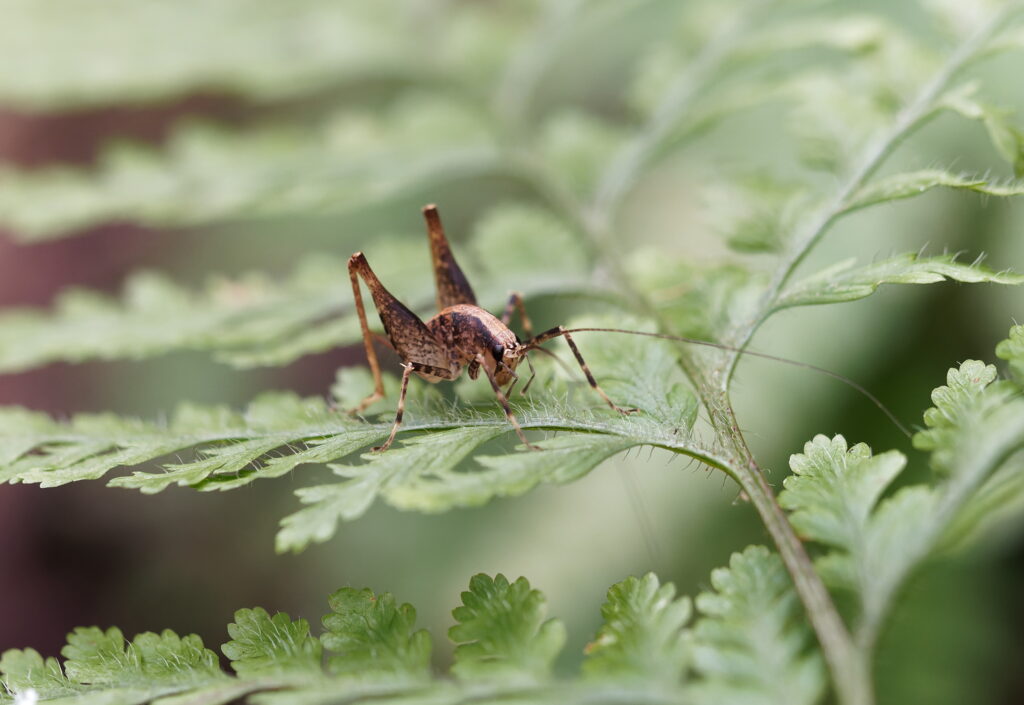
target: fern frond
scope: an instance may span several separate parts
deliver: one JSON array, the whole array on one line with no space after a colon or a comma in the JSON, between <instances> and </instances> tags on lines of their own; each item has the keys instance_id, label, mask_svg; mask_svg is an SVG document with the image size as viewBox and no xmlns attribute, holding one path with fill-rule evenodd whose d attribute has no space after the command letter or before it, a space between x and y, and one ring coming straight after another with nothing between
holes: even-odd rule
<instances>
[{"instance_id":1,"label":"fern frond","mask_svg":"<svg viewBox=\"0 0 1024 705\"><path fill-rule=\"evenodd\" d=\"M697 598L703 616L693 631L682 630L690 616L690 601L652 574L626 580L612 587L602 611L605 621L588 650L581 677L554 679L551 664L563 647L567 633L559 619L545 619L545 597L523 577L511 582L502 575L475 575L453 614L458 622L448 632L456 646L451 678L430 674L431 638L425 630L415 630L415 609L387 594L342 587L328 599L332 610L323 620L325 630L317 641L305 620L258 608L238 610L228 629L231 640L221 646L235 674L222 673L214 656L195 636L180 638L172 632L140 634L127 643L118 629L78 628L69 635L63 665L55 659L44 660L32 649L6 651L0 658L0 702L27 695L68 705L225 703L244 700L254 705L343 702L355 705L391 701L456 705L470 701L513 701L527 705L581 704L634 705L639 702L666 705L706 702L780 702L813 702L821 687L821 661L805 653L807 630L794 622L795 596L777 557L756 546L733 556L729 568L713 572L714 591ZM701 680L689 685L682 680L693 652ZM776 692L792 692L792 700L777 701ZM774 639L784 646L782 652L765 648ZM320 642L329 653L324 664Z\"/></svg>"},{"instance_id":2,"label":"fern frond","mask_svg":"<svg viewBox=\"0 0 1024 705\"><path fill-rule=\"evenodd\" d=\"M586 648L587 657L583 665L584 674L599 679L634 679L654 684L663 684L666 688L678 687L690 658L690 645L683 628L689 622L692 612L691 602L687 597L675 598L675 585L669 583L662 585L652 572L640 578L631 577L610 587L602 612L605 623L595 638Z\"/></svg>"},{"instance_id":3,"label":"fern frond","mask_svg":"<svg viewBox=\"0 0 1024 705\"><path fill-rule=\"evenodd\" d=\"M728 567L716 569L711 576L712 591L701 593L695 600L700 616L693 630L693 667L701 679L694 686L699 703L745 702L787 705L818 702L825 689L824 667L817 654L810 649L811 633L802 620L798 619L799 601L780 559L762 547L751 546L741 553L733 554Z\"/></svg>"},{"instance_id":4,"label":"fern frond","mask_svg":"<svg viewBox=\"0 0 1024 705\"><path fill-rule=\"evenodd\" d=\"M938 187L972 191L990 196L1005 197L1024 195L1024 182L1015 181L999 182L984 177L964 175L941 170L928 169L915 172L896 174L882 178L866 185L850 197L845 213L874 205L917 196Z\"/></svg>"},{"instance_id":5,"label":"fern frond","mask_svg":"<svg viewBox=\"0 0 1024 705\"><path fill-rule=\"evenodd\" d=\"M858 635L865 648L870 648L899 588L910 572L954 534L961 534L978 519L978 506L993 503L992 493L1001 493L1000 501L1006 502L1015 484L1006 485L1006 477L997 478L1002 485L986 490L986 485L1024 444L1024 398L1021 387L1008 381L997 381L995 367L971 359L948 372L947 383L931 394L935 406L924 413L926 428L913 437L914 448L928 452L937 479L934 483L909 486L883 499L883 494L906 464L906 458L896 450L874 456L864 443L848 449L844 438L819 436L805 446L804 453L790 458L794 475L786 480L779 501L790 512L793 525L807 538L833 549L817 561L818 569L831 584L853 591L859 602ZM1003 341L1002 350L1011 358L1011 341ZM1021 335L1017 326L1011 334Z\"/></svg>"},{"instance_id":6,"label":"fern frond","mask_svg":"<svg viewBox=\"0 0 1024 705\"><path fill-rule=\"evenodd\" d=\"M328 598L332 612L323 618L324 627L328 630L321 638L325 648L332 653L328 661L329 669L336 674L346 674L368 679L383 678L393 682L403 681L410 682L423 681L429 674L431 643L429 633L424 630L413 631L416 615L415 609L409 604L398 605L391 594L374 595L371 591L342 588Z\"/></svg>"},{"instance_id":7,"label":"fern frond","mask_svg":"<svg viewBox=\"0 0 1024 705\"><path fill-rule=\"evenodd\" d=\"M232 639L220 648L239 677L276 676L303 677L321 671L321 643L311 636L309 624L304 618L292 621L286 613L278 612L271 617L263 608L252 608L235 611L234 622L228 625L227 630Z\"/></svg>"},{"instance_id":8,"label":"fern frond","mask_svg":"<svg viewBox=\"0 0 1024 705\"><path fill-rule=\"evenodd\" d=\"M530 15L505 9L502 13L472 12L451 13L446 22L432 26L437 48L427 56L417 49L417 4L403 0L391 0L370 5L313 0L302 0L283 6L273 3L226 0L212 10L206 3L187 0L169 6L152 2L119 1L106 4L102 13L73 1L43 5L22 0L4 2L4 24L0 32L0 62L9 67L0 81L0 102L31 111L71 109L122 103L152 102L194 93L223 92L256 101L280 101L328 92L365 80L429 80L461 69L466 79L489 79L482 50L507 46L514 26L523 26ZM475 33L475 47L466 41L468 31ZM29 59L32 55L47 55L45 63Z\"/></svg>"},{"instance_id":9,"label":"fern frond","mask_svg":"<svg viewBox=\"0 0 1024 705\"><path fill-rule=\"evenodd\" d=\"M410 306L428 310L433 301L433 282L422 244L413 245L394 237L379 237L369 246L362 237L344 236L333 254L306 255L288 276L278 281L258 272L232 278L213 276L204 288L194 292L156 273L137 273L129 279L118 299L83 290L69 290L60 296L53 311L10 310L0 314L0 372L19 371L57 361L81 362L89 360L140 359L183 350L207 351L218 360L239 368L286 364L302 356L361 341L361 332L355 311L345 260L352 251L365 248L381 281L400 283ZM578 250L576 236L556 217L541 208L513 204L495 207L475 226L467 241L466 269L478 286L480 302L499 312L511 289L528 296L597 294L585 279L591 263ZM543 256L551 247L567 254L556 261ZM507 254L498 259L490 255L503 249Z\"/></svg>"},{"instance_id":10,"label":"fern frond","mask_svg":"<svg viewBox=\"0 0 1024 705\"><path fill-rule=\"evenodd\" d=\"M916 253L906 253L857 268L853 259L838 263L789 286L779 296L776 310L798 306L838 303L857 300L869 296L884 284L926 284L947 281L974 283L982 282L1015 285L1024 284L1024 275L994 271L978 263L964 264L958 262L955 254L926 257Z\"/></svg>"},{"instance_id":11,"label":"fern frond","mask_svg":"<svg viewBox=\"0 0 1024 705\"><path fill-rule=\"evenodd\" d=\"M182 227L239 218L310 213L339 213L407 192L420 186L504 171L490 129L472 110L438 97L413 94L396 99L386 114L352 110L328 116L317 125L265 126L238 132L201 124L178 127L164 150L115 145L103 153L95 169L49 167L24 173L10 168L0 169L0 223L9 226L23 241L35 241L72 233L98 223L121 220L150 225Z\"/></svg>"},{"instance_id":12,"label":"fern frond","mask_svg":"<svg viewBox=\"0 0 1024 705\"><path fill-rule=\"evenodd\" d=\"M45 659L35 650L30 648L22 650L11 649L4 652L0 658L0 672L4 689L0 694L1 699L7 693L19 693L34 690L40 698L47 699L71 696L75 694L78 689L66 675L61 664L56 658L50 657Z\"/></svg>"},{"instance_id":13,"label":"fern frond","mask_svg":"<svg viewBox=\"0 0 1024 705\"><path fill-rule=\"evenodd\" d=\"M401 445L383 454L365 456L366 463L331 466L343 481L297 490L300 500L311 505L286 519L277 540L279 550L296 550L331 537L339 520L359 517L378 497L399 508L432 511L480 504L496 496L518 495L543 482L569 482L584 475L607 458L638 444L687 450L700 458L715 458L690 435L697 414L694 395L682 384L671 345L622 337L593 352L591 367L621 400L645 412L628 418L596 404L591 391L579 380L571 387L558 380L548 385L551 396L521 405L516 411L523 428L569 432L540 443L543 451L524 453L493 446L470 469L457 469L457 464L486 443L510 432L507 422L491 400L483 407L444 412L431 404L410 408ZM272 392L257 399L241 414L222 407L182 406L166 425L106 415L80 415L63 424L16 408L1 411L0 435L5 439L0 480L55 486L83 479L97 479L116 468L143 464L194 448L199 458L186 462L163 462L157 471L141 470L110 480L110 485L154 493L173 485L196 487L203 491L236 489L258 479L279 477L304 464L328 464L382 441L390 431L390 409L383 423L366 423L329 408L325 400ZM636 370L620 366L623 359L634 360Z\"/></svg>"},{"instance_id":14,"label":"fern frond","mask_svg":"<svg viewBox=\"0 0 1024 705\"><path fill-rule=\"evenodd\" d=\"M480 573L470 580L470 590L462 593L463 605L452 611L457 624L449 629L449 636L456 645L452 673L462 680L491 680L532 683L544 681L549 677L553 662L563 647L566 639L565 626L558 620L545 620L545 597L522 577L510 583L502 573L492 577Z\"/></svg>"}]
</instances>

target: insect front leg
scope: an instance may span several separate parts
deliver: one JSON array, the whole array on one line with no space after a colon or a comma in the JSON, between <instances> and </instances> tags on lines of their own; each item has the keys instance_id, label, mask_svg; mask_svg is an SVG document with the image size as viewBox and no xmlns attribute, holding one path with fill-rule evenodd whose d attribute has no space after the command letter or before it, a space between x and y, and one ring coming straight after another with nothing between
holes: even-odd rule
<instances>
[{"instance_id":1,"label":"insect front leg","mask_svg":"<svg viewBox=\"0 0 1024 705\"><path fill-rule=\"evenodd\" d=\"M558 337L564 338L585 375L589 384L606 402L611 408L622 414L630 414L637 413L640 409L632 408L624 408L615 404L599 385L593 375L571 336L562 325L541 333L529 341L528 347L533 348L548 340Z\"/></svg>"},{"instance_id":2,"label":"insect front leg","mask_svg":"<svg viewBox=\"0 0 1024 705\"><path fill-rule=\"evenodd\" d=\"M496 396L503 409L507 419L524 445L531 450L540 450L540 447L529 442L510 407L508 400L497 381L495 375L484 363L484 359L482 355L478 354L476 359L480 366L485 372Z\"/></svg>"}]
</instances>

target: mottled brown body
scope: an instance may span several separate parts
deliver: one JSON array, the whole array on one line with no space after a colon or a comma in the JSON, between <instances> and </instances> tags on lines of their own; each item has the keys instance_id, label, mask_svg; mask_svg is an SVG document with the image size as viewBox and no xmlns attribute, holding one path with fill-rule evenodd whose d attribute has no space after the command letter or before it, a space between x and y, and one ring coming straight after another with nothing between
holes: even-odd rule
<instances>
[{"instance_id":1,"label":"mottled brown body","mask_svg":"<svg viewBox=\"0 0 1024 705\"><path fill-rule=\"evenodd\" d=\"M505 353L515 353L523 344L508 326L489 312L477 306L468 304L458 304L444 309L427 322L427 327L461 366L467 366L470 379L477 379L480 369L477 355L482 353L484 369L494 375L498 384L503 386L513 381L515 369L521 359L518 355L510 354L507 360ZM439 381L422 374L420 375L429 381Z\"/></svg>"},{"instance_id":2,"label":"mottled brown body","mask_svg":"<svg viewBox=\"0 0 1024 705\"><path fill-rule=\"evenodd\" d=\"M409 378L414 373L431 383L456 379L465 367L473 380L483 370L510 423L524 444L533 449L510 408L507 397L518 378L516 368L530 350L538 349L540 344L554 337L564 337L591 385L612 408L622 413L633 413L635 409L623 409L614 404L598 385L569 334L560 326L534 337L520 294L512 294L501 319L476 305L475 294L451 253L436 207L430 205L422 209L427 225L437 292L436 299L439 313L425 323L387 290L375 275L361 251L351 255L348 267L368 360L376 388L352 413L357 413L383 397L383 383L371 333L368 326L359 283L360 276L369 289L390 345L403 360L403 375L395 422L387 441L375 450L384 451L391 445L401 424ZM519 312L528 341L523 344L508 326L515 309Z\"/></svg>"}]
</instances>

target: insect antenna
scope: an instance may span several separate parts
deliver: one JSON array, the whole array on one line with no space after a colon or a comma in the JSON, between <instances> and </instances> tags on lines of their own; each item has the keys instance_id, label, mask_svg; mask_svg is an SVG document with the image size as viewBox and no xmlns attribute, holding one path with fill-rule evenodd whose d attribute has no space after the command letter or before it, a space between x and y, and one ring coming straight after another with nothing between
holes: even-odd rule
<instances>
[{"instance_id":1,"label":"insect antenna","mask_svg":"<svg viewBox=\"0 0 1024 705\"><path fill-rule=\"evenodd\" d=\"M580 328L553 330L545 333L526 343L532 349L541 350L537 345L544 340L562 336L568 333L593 332L620 333L655 338L720 349L769 360L813 371L839 381L863 395L885 415L906 437L910 438L912 434L902 422L873 394L862 385L850 378L822 367L782 357L716 342L666 334L613 328L582 327Z\"/></svg>"},{"instance_id":2,"label":"insect antenna","mask_svg":"<svg viewBox=\"0 0 1024 705\"><path fill-rule=\"evenodd\" d=\"M554 352L540 347L530 347L530 351L536 351L544 354L554 359L567 373L572 374L574 370ZM529 362L529 356L523 356L531 366L532 371L532 363Z\"/></svg>"}]
</instances>

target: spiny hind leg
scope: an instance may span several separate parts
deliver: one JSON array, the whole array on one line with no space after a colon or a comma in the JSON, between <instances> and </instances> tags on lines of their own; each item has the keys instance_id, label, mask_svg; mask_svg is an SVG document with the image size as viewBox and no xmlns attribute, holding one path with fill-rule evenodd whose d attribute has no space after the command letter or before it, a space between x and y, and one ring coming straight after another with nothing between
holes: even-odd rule
<instances>
[{"instance_id":1,"label":"spiny hind leg","mask_svg":"<svg viewBox=\"0 0 1024 705\"><path fill-rule=\"evenodd\" d=\"M349 414L357 414L384 397L383 381L377 356L373 344L374 335L369 329L359 283L358 277L364 270L369 270L369 266L361 253L356 253L349 259L348 267L353 293L354 302L360 324L367 359L374 381L374 391L360 402L355 408L349 410Z\"/></svg>"},{"instance_id":2,"label":"spiny hind leg","mask_svg":"<svg viewBox=\"0 0 1024 705\"><path fill-rule=\"evenodd\" d=\"M369 330L359 282L360 276L371 293L378 316L388 334L387 344L406 362L416 359L427 361L423 364L448 365L448 353L421 320L386 289L377 277L361 252L357 252L349 259L348 266L353 292L354 301L359 320L368 361L374 380L374 391L351 412L358 413L384 396L383 383L379 364L372 340L376 335Z\"/></svg>"}]
</instances>

